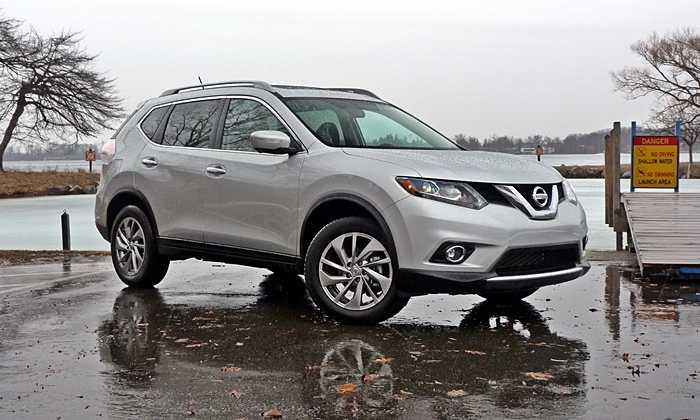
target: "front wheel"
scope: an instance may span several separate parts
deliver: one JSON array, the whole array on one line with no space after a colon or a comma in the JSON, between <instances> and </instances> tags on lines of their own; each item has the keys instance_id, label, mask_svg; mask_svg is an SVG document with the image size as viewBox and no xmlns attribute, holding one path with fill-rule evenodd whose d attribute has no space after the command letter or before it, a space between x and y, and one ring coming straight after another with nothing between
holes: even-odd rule
<instances>
[{"instance_id":1,"label":"front wheel","mask_svg":"<svg viewBox=\"0 0 700 420\"><path fill-rule=\"evenodd\" d=\"M400 311L410 299L398 296L394 279L396 265L388 249L388 240L380 229L370 220L356 217L349 217L334 221L325 226L313 239L307 252L305 264L305 277L308 291L314 302L328 315L341 322L352 324L373 324L388 319Z\"/></svg>"},{"instance_id":2,"label":"front wheel","mask_svg":"<svg viewBox=\"0 0 700 420\"><path fill-rule=\"evenodd\" d=\"M161 256L158 252L153 229L147 215L138 207L130 205L125 207L118 213L113 225L110 238L111 246L111 254L114 267L119 277L126 285L137 288L144 288L151 287L159 283L166 274L169 266L169 260Z\"/></svg>"}]
</instances>

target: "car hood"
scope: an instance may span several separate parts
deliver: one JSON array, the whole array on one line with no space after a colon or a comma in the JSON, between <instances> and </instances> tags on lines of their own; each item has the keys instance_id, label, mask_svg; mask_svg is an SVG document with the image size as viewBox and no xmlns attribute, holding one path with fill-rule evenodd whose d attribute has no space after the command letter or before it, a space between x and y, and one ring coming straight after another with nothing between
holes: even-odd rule
<instances>
[{"instance_id":1,"label":"car hood","mask_svg":"<svg viewBox=\"0 0 700 420\"><path fill-rule=\"evenodd\" d=\"M386 149L367 149L345 148L344 152L350 155L400 165L419 173L421 177L448 180L455 180L507 184L530 183L558 183L564 178L554 169L536 161L533 155L524 156L512 155L503 153L455 150L408 150Z\"/></svg>"}]
</instances>

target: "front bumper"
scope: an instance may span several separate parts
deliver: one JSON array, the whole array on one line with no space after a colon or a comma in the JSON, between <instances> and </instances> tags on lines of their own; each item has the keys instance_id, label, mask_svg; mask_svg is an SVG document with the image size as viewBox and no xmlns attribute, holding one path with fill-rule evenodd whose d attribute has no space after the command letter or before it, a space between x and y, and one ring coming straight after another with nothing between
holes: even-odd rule
<instances>
[{"instance_id":1,"label":"front bumper","mask_svg":"<svg viewBox=\"0 0 700 420\"><path fill-rule=\"evenodd\" d=\"M499 276L495 273L479 273L444 271L404 269L399 269L396 277L398 293L402 296L414 296L439 293L455 295L468 294L477 294L483 292L511 291L533 289L545 286L562 283L576 279L586 274L590 270L590 265L586 260L569 269L542 273L521 275Z\"/></svg>"}]
</instances>

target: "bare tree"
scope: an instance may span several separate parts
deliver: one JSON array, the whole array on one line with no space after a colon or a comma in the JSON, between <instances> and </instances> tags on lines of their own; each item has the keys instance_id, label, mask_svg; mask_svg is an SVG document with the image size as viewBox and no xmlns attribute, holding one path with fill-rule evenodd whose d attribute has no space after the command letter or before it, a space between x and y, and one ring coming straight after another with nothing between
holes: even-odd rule
<instances>
[{"instance_id":1,"label":"bare tree","mask_svg":"<svg viewBox=\"0 0 700 420\"><path fill-rule=\"evenodd\" d=\"M681 122L681 141L688 146L689 156L689 160L688 177L690 173L690 166L693 162L693 146L700 138L700 119L696 119L699 111L688 106L683 107L678 105L670 106L661 100L656 107L652 110L650 118L646 123L647 127L652 131L660 134L663 133L667 134L675 132L675 121Z\"/></svg>"},{"instance_id":2,"label":"bare tree","mask_svg":"<svg viewBox=\"0 0 700 420\"><path fill-rule=\"evenodd\" d=\"M616 90L624 92L628 99L634 99L651 94L663 100L655 113L659 114L685 112L692 122L700 116L700 35L694 29L684 28L668 34L663 37L654 32L647 40L638 41L631 45L631 49L645 61L645 65L641 67L626 67L619 71L611 73Z\"/></svg>"},{"instance_id":3,"label":"bare tree","mask_svg":"<svg viewBox=\"0 0 700 420\"><path fill-rule=\"evenodd\" d=\"M124 114L113 81L92 68L97 56L89 54L78 46L81 40L79 33L65 32L47 37L40 36L32 27L29 31L22 31L21 22L0 16L0 125L4 130L0 144L0 171L3 171L3 155L10 141L39 142L53 141L76 142L86 137L92 136L109 127L110 122Z\"/></svg>"}]
</instances>

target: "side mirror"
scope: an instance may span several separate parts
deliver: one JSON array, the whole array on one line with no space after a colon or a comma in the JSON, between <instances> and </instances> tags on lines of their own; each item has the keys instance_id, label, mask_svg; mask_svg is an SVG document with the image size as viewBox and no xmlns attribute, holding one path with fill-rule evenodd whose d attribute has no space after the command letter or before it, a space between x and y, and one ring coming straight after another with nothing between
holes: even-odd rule
<instances>
[{"instance_id":1,"label":"side mirror","mask_svg":"<svg viewBox=\"0 0 700 420\"><path fill-rule=\"evenodd\" d=\"M250 141L254 149L260 153L281 154L295 154L297 151L295 147L291 147L291 138L286 134L279 131L256 131L251 134Z\"/></svg>"}]
</instances>

